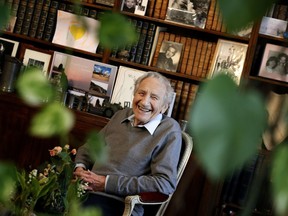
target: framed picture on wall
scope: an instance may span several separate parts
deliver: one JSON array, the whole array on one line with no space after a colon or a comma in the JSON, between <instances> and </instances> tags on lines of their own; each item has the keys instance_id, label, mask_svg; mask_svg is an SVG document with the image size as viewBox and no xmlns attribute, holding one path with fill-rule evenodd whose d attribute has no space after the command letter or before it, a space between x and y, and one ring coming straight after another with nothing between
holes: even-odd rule
<instances>
[{"instance_id":1,"label":"framed picture on wall","mask_svg":"<svg viewBox=\"0 0 288 216\"><path fill-rule=\"evenodd\" d=\"M260 69L258 74L259 76L267 78L281 81L288 82L288 47L279 46L279 45L270 44L266 44L264 52L261 63Z\"/></svg>"},{"instance_id":2,"label":"framed picture on wall","mask_svg":"<svg viewBox=\"0 0 288 216\"><path fill-rule=\"evenodd\" d=\"M135 14L139 15L144 16L146 12L148 3L148 0L122 0L121 9L121 11Z\"/></svg>"},{"instance_id":3,"label":"framed picture on wall","mask_svg":"<svg viewBox=\"0 0 288 216\"><path fill-rule=\"evenodd\" d=\"M248 44L241 43L227 40L219 39L217 43L216 49L213 58L211 65L211 68L208 75L208 78L212 78L218 74L223 73L228 75L234 80L236 84L239 84L240 82L241 77L247 52Z\"/></svg>"}]
</instances>

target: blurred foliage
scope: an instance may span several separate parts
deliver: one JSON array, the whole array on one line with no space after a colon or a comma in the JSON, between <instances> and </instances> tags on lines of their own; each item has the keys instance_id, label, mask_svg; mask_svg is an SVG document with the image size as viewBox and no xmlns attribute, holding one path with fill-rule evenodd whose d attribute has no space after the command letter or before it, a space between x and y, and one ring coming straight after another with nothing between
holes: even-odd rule
<instances>
[{"instance_id":1,"label":"blurred foliage","mask_svg":"<svg viewBox=\"0 0 288 216\"><path fill-rule=\"evenodd\" d=\"M273 3L278 1L275 0L218 0L221 13L224 21L228 29L232 31L234 30L241 29L241 27L247 26L250 22L257 21L261 21L262 18L266 11L271 8L272 4Z\"/></svg>"},{"instance_id":2,"label":"blurred foliage","mask_svg":"<svg viewBox=\"0 0 288 216\"><path fill-rule=\"evenodd\" d=\"M203 85L191 112L190 124L191 132L195 141L195 150L202 164L212 179L219 179L231 173L235 168L239 168L257 152L257 148L261 142L261 135L265 128L266 124L266 113L264 103L259 94L254 91L242 91L229 76L221 74Z\"/></svg>"}]
</instances>

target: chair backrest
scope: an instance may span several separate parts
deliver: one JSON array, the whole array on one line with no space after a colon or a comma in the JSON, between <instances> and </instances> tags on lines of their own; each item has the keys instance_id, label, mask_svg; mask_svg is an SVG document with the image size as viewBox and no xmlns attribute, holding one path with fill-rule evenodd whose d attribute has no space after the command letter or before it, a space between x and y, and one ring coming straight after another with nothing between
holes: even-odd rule
<instances>
[{"instance_id":1,"label":"chair backrest","mask_svg":"<svg viewBox=\"0 0 288 216\"><path fill-rule=\"evenodd\" d=\"M182 144L179 162L178 165L177 184L177 186L184 172L185 168L187 164L193 149L193 141L191 136L187 133L183 131L182 132ZM168 205L173 194L171 194L168 201L162 204L161 205L158 210L156 216L162 216L164 213Z\"/></svg>"}]
</instances>

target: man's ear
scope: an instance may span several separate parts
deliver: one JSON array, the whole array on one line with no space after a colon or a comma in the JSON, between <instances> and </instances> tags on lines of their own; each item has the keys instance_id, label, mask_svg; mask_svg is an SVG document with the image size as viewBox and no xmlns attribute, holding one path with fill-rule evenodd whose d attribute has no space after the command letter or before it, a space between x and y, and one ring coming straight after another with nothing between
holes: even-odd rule
<instances>
[{"instance_id":1,"label":"man's ear","mask_svg":"<svg viewBox=\"0 0 288 216\"><path fill-rule=\"evenodd\" d=\"M166 112L169 106L170 105L166 104L164 105L163 106L161 112L162 114Z\"/></svg>"}]
</instances>

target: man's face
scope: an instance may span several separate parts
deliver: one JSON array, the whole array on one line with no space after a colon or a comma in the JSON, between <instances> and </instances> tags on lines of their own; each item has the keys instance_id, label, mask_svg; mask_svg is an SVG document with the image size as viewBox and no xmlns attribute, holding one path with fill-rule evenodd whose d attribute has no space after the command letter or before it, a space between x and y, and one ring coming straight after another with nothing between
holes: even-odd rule
<instances>
[{"instance_id":1,"label":"man's face","mask_svg":"<svg viewBox=\"0 0 288 216\"><path fill-rule=\"evenodd\" d=\"M164 106L164 101L166 89L165 85L160 82L157 78L149 77L148 77L141 82L134 96L132 104L133 111L135 116L135 120L134 125L143 124L147 123L148 122L156 116L162 111L162 113L166 110L167 106L165 104Z\"/></svg>"},{"instance_id":2,"label":"man's face","mask_svg":"<svg viewBox=\"0 0 288 216\"><path fill-rule=\"evenodd\" d=\"M166 54L165 52L166 58L170 58L174 56L176 53L176 49L173 47L169 47L166 52Z\"/></svg>"},{"instance_id":3,"label":"man's face","mask_svg":"<svg viewBox=\"0 0 288 216\"><path fill-rule=\"evenodd\" d=\"M129 8L131 8L135 6L135 1L133 0L126 0L126 6Z\"/></svg>"}]
</instances>

